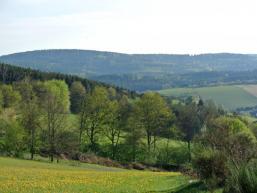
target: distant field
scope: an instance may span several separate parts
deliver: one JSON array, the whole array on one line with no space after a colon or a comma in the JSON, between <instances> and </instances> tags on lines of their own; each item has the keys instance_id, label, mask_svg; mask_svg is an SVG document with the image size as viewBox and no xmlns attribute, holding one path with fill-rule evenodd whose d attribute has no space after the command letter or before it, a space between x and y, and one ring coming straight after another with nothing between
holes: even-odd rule
<instances>
[{"instance_id":1,"label":"distant field","mask_svg":"<svg viewBox=\"0 0 257 193\"><path fill-rule=\"evenodd\" d=\"M249 93L256 97L257 97L257 85L245 85L241 86L238 86L242 88Z\"/></svg>"},{"instance_id":2,"label":"distant field","mask_svg":"<svg viewBox=\"0 0 257 193\"><path fill-rule=\"evenodd\" d=\"M201 96L204 100L208 100L210 99L216 102L217 104L222 105L227 109L233 110L237 108L243 107L247 107L256 106L257 104L257 85L229 85L227 86L203 87L201 88L181 88L167 89L159 91L161 95L170 96L192 96L197 95Z\"/></svg>"}]
</instances>

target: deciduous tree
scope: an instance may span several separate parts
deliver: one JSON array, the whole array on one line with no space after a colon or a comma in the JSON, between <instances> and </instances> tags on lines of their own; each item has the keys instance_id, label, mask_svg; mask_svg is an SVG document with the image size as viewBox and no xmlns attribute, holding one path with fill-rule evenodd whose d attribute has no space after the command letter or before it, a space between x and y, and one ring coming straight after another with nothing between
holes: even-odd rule
<instances>
[{"instance_id":1,"label":"deciduous tree","mask_svg":"<svg viewBox=\"0 0 257 193\"><path fill-rule=\"evenodd\" d=\"M137 109L139 117L146 134L147 140L147 145L149 153L150 153L152 145L155 147L157 137L162 130L166 127L167 127L170 120L172 116L172 114L165 101L159 94L148 92L150 93L145 93L140 100L136 103L137 105Z\"/></svg>"},{"instance_id":2,"label":"deciduous tree","mask_svg":"<svg viewBox=\"0 0 257 193\"><path fill-rule=\"evenodd\" d=\"M48 140L48 148L50 156L52 162L56 153L56 147L57 139L56 141L57 132L58 132L64 127L66 116L69 110L69 104L70 106L69 97L69 92L68 87L64 81L55 80L51 80L44 83L45 90L43 102L46 126L47 130Z\"/></svg>"}]
</instances>

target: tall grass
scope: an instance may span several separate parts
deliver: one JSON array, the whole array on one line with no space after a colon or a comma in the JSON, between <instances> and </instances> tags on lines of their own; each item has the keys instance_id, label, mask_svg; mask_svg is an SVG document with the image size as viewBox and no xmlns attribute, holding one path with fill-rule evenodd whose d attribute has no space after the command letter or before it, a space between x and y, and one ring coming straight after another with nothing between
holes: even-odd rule
<instances>
[{"instance_id":1,"label":"tall grass","mask_svg":"<svg viewBox=\"0 0 257 193\"><path fill-rule=\"evenodd\" d=\"M227 181L225 190L223 191L226 193L257 193L257 160L254 160L250 162L246 164L246 163L238 165L232 164L234 165L230 165L230 176Z\"/></svg>"}]
</instances>

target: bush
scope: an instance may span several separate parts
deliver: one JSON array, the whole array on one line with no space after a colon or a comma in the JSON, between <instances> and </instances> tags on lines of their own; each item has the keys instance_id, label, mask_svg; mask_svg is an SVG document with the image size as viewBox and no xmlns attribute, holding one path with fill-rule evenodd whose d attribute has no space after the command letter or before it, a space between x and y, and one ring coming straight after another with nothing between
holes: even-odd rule
<instances>
[{"instance_id":1,"label":"bush","mask_svg":"<svg viewBox=\"0 0 257 193\"><path fill-rule=\"evenodd\" d=\"M94 155L96 154L90 153L86 153L88 154L83 154L79 155L79 161L86 163L95 164L97 164L109 167L114 167L123 168L123 166L117 162L108 158L105 158Z\"/></svg>"},{"instance_id":2,"label":"bush","mask_svg":"<svg viewBox=\"0 0 257 193\"><path fill-rule=\"evenodd\" d=\"M240 163L247 163L250 159L256 158L257 152L256 146L257 142L255 137L251 131L243 122L236 118L230 117L222 117L215 120L213 126L207 130L203 132L195 140L198 144L200 148L195 152L194 159L194 166L200 177L211 190L217 186L221 186L225 185L226 180L232 176L234 169L229 175L229 164L228 159L237 164ZM234 176L238 176L234 180L239 180L239 174L234 174ZM229 180L233 181L233 178ZM230 191L231 193L234 191Z\"/></svg>"},{"instance_id":3,"label":"bush","mask_svg":"<svg viewBox=\"0 0 257 193\"><path fill-rule=\"evenodd\" d=\"M257 143L256 138L251 135L247 133L240 132L230 137L230 138L227 150L229 156L235 161L240 163L241 162L246 162L257 156Z\"/></svg>"},{"instance_id":4,"label":"bush","mask_svg":"<svg viewBox=\"0 0 257 193\"><path fill-rule=\"evenodd\" d=\"M226 155L220 152L211 150L209 149L201 149L203 150L193 157L193 166L201 180L203 180L208 188L211 190L215 189L217 187L223 186L225 183L226 178L228 174L228 169L226 164L227 160Z\"/></svg>"},{"instance_id":5,"label":"bush","mask_svg":"<svg viewBox=\"0 0 257 193\"><path fill-rule=\"evenodd\" d=\"M133 162L135 163L131 163L133 169L140 170L145 170L146 168L146 166L140 163Z\"/></svg>"},{"instance_id":6,"label":"bush","mask_svg":"<svg viewBox=\"0 0 257 193\"><path fill-rule=\"evenodd\" d=\"M1 154L6 155L18 157L21 157L26 148L25 141L25 134L24 130L16 121L14 122L10 122L10 123L4 120L0 120L1 124L0 125L0 130L3 130L3 134L0 137L0 150Z\"/></svg>"},{"instance_id":7,"label":"bush","mask_svg":"<svg viewBox=\"0 0 257 193\"><path fill-rule=\"evenodd\" d=\"M183 143L182 145L176 146L164 147L159 149L157 157L157 164L162 165L162 164L166 164L177 165L178 166L186 164L188 160L188 148Z\"/></svg>"}]
</instances>

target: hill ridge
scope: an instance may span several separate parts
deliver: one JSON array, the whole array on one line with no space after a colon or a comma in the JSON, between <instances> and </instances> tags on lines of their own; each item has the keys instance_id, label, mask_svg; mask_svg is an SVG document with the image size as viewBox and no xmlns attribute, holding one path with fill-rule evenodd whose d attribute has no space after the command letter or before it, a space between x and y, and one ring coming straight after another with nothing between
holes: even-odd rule
<instances>
[{"instance_id":1,"label":"hill ridge","mask_svg":"<svg viewBox=\"0 0 257 193\"><path fill-rule=\"evenodd\" d=\"M181 80L187 80L177 84L180 86L199 86L198 75L193 73L214 73L209 81L209 77L202 77L208 79L206 85L220 82L220 77L215 77L215 72L222 73L221 79L227 78L227 72L237 74L230 76L233 80L229 79L229 83L238 83L238 80L247 79L248 82L247 76L243 78L237 72L248 72L257 70L257 55L228 53L217 53L193 55L165 54L129 54L113 52L92 50L70 49L44 49L46 50L30 51L1 56L0 62L7 63L22 67L30 68L43 71L77 75L78 76L96 80L137 91L153 90L157 90L174 86L174 81ZM188 74L197 80L188 79ZM251 79L250 81L256 81Z\"/></svg>"}]
</instances>

